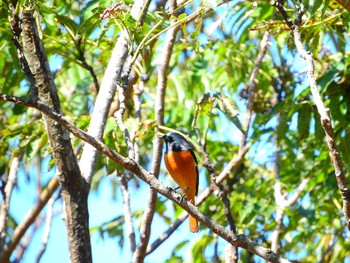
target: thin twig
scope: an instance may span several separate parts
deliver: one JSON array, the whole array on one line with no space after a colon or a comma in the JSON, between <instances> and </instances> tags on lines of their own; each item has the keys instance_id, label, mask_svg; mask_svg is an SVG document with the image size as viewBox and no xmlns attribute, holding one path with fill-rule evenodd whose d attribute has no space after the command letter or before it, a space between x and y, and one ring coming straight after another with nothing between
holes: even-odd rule
<instances>
[{"instance_id":1,"label":"thin twig","mask_svg":"<svg viewBox=\"0 0 350 263\"><path fill-rule=\"evenodd\" d=\"M53 206L55 202L61 195L61 191L60 190L56 197L51 197L48 202L47 206L46 223L43 234L42 239L42 246L36 258L36 262L39 263L42 257L46 250L48 241L49 239L51 229L51 225L53 216Z\"/></svg>"},{"instance_id":2,"label":"thin twig","mask_svg":"<svg viewBox=\"0 0 350 263\"><path fill-rule=\"evenodd\" d=\"M119 109L116 111L114 115L118 126L123 133L124 137L124 140L127 146L128 152L128 157L132 159L136 158L135 157L135 152L133 143L130 137L130 134L124 123L123 118L126 108L126 103L125 92L127 85L123 83L121 84L117 84L117 88L119 97Z\"/></svg>"},{"instance_id":3,"label":"thin twig","mask_svg":"<svg viewBox=\"0 0 350 263\"><path fill-rule=\"evenodd\" d=\"M0 222L0 238L2 238L5 236L6 222L10 205L10 202L12 194L13 187L15 186L17 178L17 175L22 158L22 155L18 155L20 156L15 156L12 158L10 170L7 178L6 183L4 190L4 199L1 207Z\"/></svg>"},{"instance_id":4,"label":"thin twig","mask_svg":"<svg viewBox=\"0 0 350 263\"><path fill-rule=\"evenodd\" d=\"M127 173L123 173L120 178L122 195L123 197L123 204L124 216L126 235L128 236L132 253L134 253L136 246L135 234L133 225L132 216L130 205L130 193L128 187L128 181L129 181Z\"/></svg>"},{"instance_id":5,"label":"thin twig","mask_svg":"<svg viewBox=\"0 0 350 263\"><path fill-rule=\"evenodd\" d=\"M254 95L256 87L258 83L258 75L261 64L264 57L267 51L268 45L269 47L269 42L268 40L270 35L269 31L265 31L264 35L260 43L259 53L254 62L254 67L251 74L248 82L246 85L247 93L248 97L247 104L247 109L245 115L245 120L243 126L243 128L245 132L246 133L242 135L240 143L240 148L241 148L246 145L249 132L250 122L251 124L251 119L253 115Z\"/></svg>"},{"instance_id":6,"label":"thin twig","mask_svg":"<svg viewBox=\"0 0 350 263\"><path fill-rule=\"evenodd\" d=\"M141 104L141 96L144 90L145 82L145 81L142 77L138 85L135 85L134 90L134 96L133 98L135 110L135 117L137 118L138 122L139 123L140 123L142 119ZM138 162L139 162L140 157L139 144L139 136L135 136L134 141L135 161Z\"/></svg>"},{"instance_id":7,"label":"thin twig","mask_svg":"<svg viewBox=\"0 0 350 263\"><path fill-rule=\"evenodd\" d=\"M87 70L88 70L93 80L93 81L95 88L96 91L99 92L99 88L100 88L98 80L95 72L93 67L87 63L85 56L84 50L83 49L80 44L80 40L79 43L76 43L76 47L78 51L79 55L79 56L76 57L81 61L83 67ZM74 38L73 37L73 41L76 42Z\"/></svg>"},{"instance_id":8,"label":"thin twig","mask_svg":"<svg viewBox=\"0 0 350 263\"><path fill-rule=\"evenodd\" d=\"M205 142L206 140L204 137L201 141L200 139L202 146L202 151L200 152L204 153L204 160L203 165L207 170L209 173L209 177L211 181L211 184L214 190L214 191L217 195L222 201L224 206L224 213L227 220L229 224L231 231L236 234L236 224L231 213L230 201L228 197L227 196L227 191L223 188L221 184L217 184L216 181L215 170L214 172L213 166L210 162L210 157L208 153L205 148L206 148ZM206 138L208 129L206 129L205 136Z\"/></svg>"},{"instance_id":9,"label":"thin twig","mask_svg":"<svg viewBox=\"0 0 350 263\"><path fill-rule=\"evenodd\" d=\"M204 160L203 165L207 170L209 173L209 177L211 181L211 187L223 203L224 207L224 214L230 227L231 231L235 234L237 233L236 228L236 224L231 212L231 204L229 199L227 196L227 192L221 184L216 183L216 178L213 166L210 162L210 158L209 154L206 150L206 144L205 144L211 118L209 118L208 125L203 138L199 140L201 144L201 151L204 155ZM238 248L234 246L235 254L238 255Z\"/></svg>"}]
</instances>

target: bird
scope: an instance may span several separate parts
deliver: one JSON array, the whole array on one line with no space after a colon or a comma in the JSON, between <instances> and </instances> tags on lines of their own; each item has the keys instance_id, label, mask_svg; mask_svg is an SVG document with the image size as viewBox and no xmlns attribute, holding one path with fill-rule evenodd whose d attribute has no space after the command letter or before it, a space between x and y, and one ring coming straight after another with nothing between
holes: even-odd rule
<instances>
[{"instance_id":1,"label":"bird","mask_svg":"<svg viewBox=\"0 0 350 263\"><path fill-rule=\"evenodd\" d=\"M195 205L195 197L198 193L198 186L199 182L198 171L198 163L192 145L180 134L175 132L171 132L166 134L161 137L164 140L166 148L164 158L165 165L169 173L173 179L178 185L184 193L188 201ZM194 233L198 232L198 220L189 214L189 219L190 231Z\"/></svg>"}]
</instances>

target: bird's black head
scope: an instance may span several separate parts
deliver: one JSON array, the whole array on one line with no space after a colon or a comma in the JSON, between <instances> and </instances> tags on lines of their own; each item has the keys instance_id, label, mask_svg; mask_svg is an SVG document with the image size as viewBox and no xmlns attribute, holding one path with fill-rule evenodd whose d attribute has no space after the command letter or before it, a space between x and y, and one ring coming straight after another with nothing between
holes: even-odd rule
<instances>
[{"instance_id":1,"label":"bird's black head","mask_svg":"<svg viewBox=\"0 0 350 263\"><path fill-rule=\"evenodd\" d=\"M181 151L192 150L192 146L191 145L181 134L173 132L172 132L162 136L162 138L166 144L166 153L169 151Z\"/></svg>"}]
</instances>

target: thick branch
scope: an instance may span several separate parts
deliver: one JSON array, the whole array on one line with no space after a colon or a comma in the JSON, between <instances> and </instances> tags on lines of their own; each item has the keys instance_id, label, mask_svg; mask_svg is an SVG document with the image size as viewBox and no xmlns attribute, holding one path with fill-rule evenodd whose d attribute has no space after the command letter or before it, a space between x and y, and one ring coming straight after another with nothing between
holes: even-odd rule
<instances>
[{"instance_id":1,"label":"thick branch","mask_svg":"<svg viewBox=\"0 0 350 263\"><path fill-rule=\"evenodd\" d=\"M72 262L82 261L87 262L91 262L91 249L88 222L87 197L88 191L88 187L82 179L80 175L80 171L67 131L60 124L43 115L53 155L58 172L64 198L67 218L67 228ZM41 101L55 112L59 113L61 110L58 96L52 73L50 69L45 49L40 39L36 22L33 15L33 11L29 8L24 8L22 14L22 35L23 48L20 46L18 32L13 32L17 45L16 45L20 58L24 58L26 62L21 64L25 73L30 81L32 90L31 97L31 101Z\"/></svg>"},{"instance_id":2,"label":"thick branch","mask_svg":"<svg viewBox=\"0 0 350 263\"><path fill-rule=\"evenodd\" d=\"M111 104L115 96L116 90L116 86L120 78L124 64L127 58L129 50L130 40L126 31L123 31L119 37L117 42L114 48L109 62L105 71L91 117L88 133L92 136L100 140L101 140ZM87 144L84 147L80 162L82 174L88 183L90 183L95 169L95 165L98 152L96 149ZM133 16L137 20L146 1L144 0L136 0L133 5L131 12L132 18ZM147 7L142 15L141 21L147 11Z\"/></svg>"},{"instance_id":3,"label":"thick branch","mask_svg":"<svg viewBox=\"0 0 350 263\"><path fill-rule=\"evenodd\" d=\"M127 33L123 32L119 38L112 52L112 54L101 83L99 92L97 96L92 114L91 113L90 125L87 132L92 136L100 140L102 138L104 129L106 123L109 110L111 104L115 95L116 89L116 84L120 77L122 69L128 54L128 44ZM83 152L80 161L80 165L82 174L86 180L90 183L95 169L95 164L98 152L96 149L87 144L83 147Z\"/></svg>"},{"instance_id":4,"label":"thick branch","mask_svg":"<svg viewBox=\"0 0 350 263\"><path fill-rule=\"evenodd\" d=\"M96 148L108 157L128 170L150 185L151 188L176 203L210 229L214 233L218 235L234 246L239 246L270 262L281 262L285 263L290 261L282 258L279 254L273 252L269 249L265 248L254 241L248 238L244 235L236 235L226 229L210 218L201 213L197 208L189 202L184 200L180 203L178 203L182 198L179 194L174 191L170 191L168 187L164 186L154 175L146 170L134 161L124 157L114 151L102 143L101 141L97 140L71 123L59 113L53 111L48 107L40 102L32 102L30 103L26 100L11 96L0 94L0 100L11 101L21 105L32 107L38 109L43 113L52 118L63 126L73 134ZM229 169L225 169L217 178L218 183L225 178L225 176ZM237 160L233 160L229 163L231 167L239 161ZM210 194L210 190L203 192L203 197ZM199 197L199 202L201 201Z\"/></svg>"}]
</instances>

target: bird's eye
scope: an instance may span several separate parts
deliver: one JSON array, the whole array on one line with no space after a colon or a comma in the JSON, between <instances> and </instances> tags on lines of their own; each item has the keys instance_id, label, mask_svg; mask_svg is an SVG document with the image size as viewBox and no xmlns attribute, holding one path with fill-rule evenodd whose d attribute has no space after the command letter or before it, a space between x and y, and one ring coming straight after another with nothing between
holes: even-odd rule
<instances>
[{"instance_id":1,"label":"bird's eye","mask_svg":"<svg viewBox=\"0 0 350 263\"><path fill-rule=\"evenodd\" d=\"M168 136L167 139L168 142L173 142L173 137L172 136Z\"/></svg>"}]
</instances>

